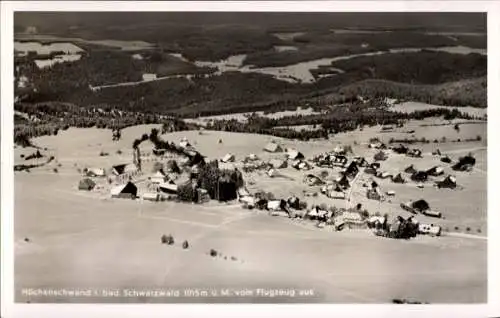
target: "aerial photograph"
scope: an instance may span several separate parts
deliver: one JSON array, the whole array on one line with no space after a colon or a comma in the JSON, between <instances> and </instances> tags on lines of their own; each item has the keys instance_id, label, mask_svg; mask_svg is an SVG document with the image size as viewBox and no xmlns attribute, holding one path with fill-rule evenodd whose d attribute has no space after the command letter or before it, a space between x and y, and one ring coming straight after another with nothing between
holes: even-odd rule
<instances>
[{"instance_id":1,"label":"aerial photograph","mask_svg":"<svg viewBox=\"0 0 500 318\"><path fill-rule=\"evenodd\" d=\"M487 304L487 13L401 12L70 12L15 11L14 16L14 299L16 303L132 303L440 304Z\"/></svg>"}]
</instances>

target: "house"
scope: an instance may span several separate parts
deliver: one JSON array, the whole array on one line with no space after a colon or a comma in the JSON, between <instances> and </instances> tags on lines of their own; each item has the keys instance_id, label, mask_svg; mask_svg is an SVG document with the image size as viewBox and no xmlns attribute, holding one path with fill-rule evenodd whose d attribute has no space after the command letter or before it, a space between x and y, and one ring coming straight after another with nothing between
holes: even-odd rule
<instances>
[{"instance_id":1,"label":"house","mask_svg":"<svg viewBox=\"0 0 500 318\"><path fill-rule=\"evenodd\" d=\"M349 181L345 175L344 175L340 177L336 180L336 182L342 189L346 189L350 187Z\"/></svg>"},{"instance_id":2,"label":"house","mask_svg":"<svg viewBox=\"0 0 500 318\"><path fill-rule=\"evenodd\" d=\"M145 73L142 75L143 81L150 81L155 80L157 79L157 75L152 73Z\"/></svg>"},{"instance_id":3,"label":"house","mask_svg":"<svg viewBox=\"0 0 500 318\"><path fill-rule=\"evenodd\" d=\"M81 190L91 191L96 185L96 183L92 180L88 178L84 178L79 182L78 189Z\"/></svg>"},{"instance_id":4,"label":"house","mask_svg":"<svg viewBox=\"0 0 500 318\"><path fill-rule=\"evenodd\" d=\"M397 175L392 178L392 182L397 183L398 183L402 184L406 182L406 180L402 177L401 173L398 173Z\"/></svg>"},{"instance_id":5,"label":"house","mask_svg":"<svg viewBox=\"0 0 500 318\"><path fill-rule=\"evenodd\" d=\"M298 197L294 196L287 198L287 202L288 206L294 209L299 210L300 208L300 201Z\"/></svg>"},{"instance_id":6,"label":"house","mask_svg":"<svg viewBox=\"0 0 500 318\"><path fill-rule=\"evenodd\" d=\"M111 189L111 197L116 198L128 198L135 199L137 196L137 191L138 191L137 187L134 183L130 182L128 182L122 185L118 186L117 186Z\"/></svg>"},{"instance_id":7,"label":"house","mask_svg":"<svg viewBox=\"0 0 500 318\"><path fill-rule=\"evenodd\" d=\"M120 164L112 167L112 173L116 175L120 175L128 173L133 173L137 171L137 169L136 165L132 164Z\"/></svg>"},{"instance_id":8,"label":"house","mask_svg":"<svg viewBox=\"0 0 500 318\"><path fill-rule=\"evenodd\" d=\"M346 153L346 151L344 147L340 145L339 145L332 151L336 154L341 155L345 155Z\"/></svg>"},{"instance_id":9,"label":"house","mask_svg":"<svg viewBox=\"0 0 500 318\"><path fill-rule=\"evenodd\" d=\"M364 169L364 173L369 174L375 175L377 172L378 171L374 168L370 166Z\"/></svg>"},{"instance_id":10,"label":"house","mask_svg":"<svg viewBox=\"0 0 500 318\"><path fill-rule=\"evenodd\" d=\"M148 201L159 201L160 197L160 194L156 192L146 192L148 193L144 193L142 199Z\"/></svg>"},{"instance_id":11,"label":"house","mask_svg":"<svg viewBox=\"0 0 500 318\"><path fill-rule=\"evenodd\" d=\"M229 154L229 153L225 155L221 160L221 161L225 163L230 162L234 162L235 160L235 156L233 154Z\"/></svg>"},{"instance_id":12,"label":"house","mask_svg":"<svg viewBox=\"0 0 500 318\"><path fill-rule=\"evenodd\" d=\"M298 166L298 169L303 170L309 170L313 168L307 163L308 162L303 161L301 161Z\"/></svg>"},{"instance_id":13,"label":"house","mask_svg":"<svg viewBox=\"0 0 500 318\"><path fill-rule=\"evenodd\" d=\"M413 167L415 166L411 165L409 166L406 168L405 168L404 172L409 174L413 174L417 172L417 170Z\"/></svg>"},{"instance_id":14,"label":"house","mask_svg":"<svg viewBox=\"0 0 500 318\"><path fill-rule=\"evenodd\" d=\"M349 178L354 178L358 174L359 170L357 165L355 161L352 161L344 172L344 175L348 177Z\"/></svg>"},{"instance_id":15,"label":"house","mask_svg":"<svg viewBox=\"0 0 500 318\"><path fill-rule=\"evenodd\" d=\"M274 153L279 152L283 152L283 148L279 145L273 142L271 142L267 144L264 149L265 151Z\"/></svg>"},{"instance_id":16,"label":"house","mask_svg":"<svg viewBox=\"0 0 500 318\"><path fill-rule=\"evenodd\" d=\"M180 173L181 171L176 161L174 160L170 160L166 162L166 167L165 171L168 173Z\"/></svg>"},{"instance_id":17,"label":"house","mask_svg":"<svg viewBox=\"0 0 500 318\"><path fill-rule=\"evenodd\" d=\"M383 198L381 194L380 193L378 188L367 189L367 198L373 200L381 201Z\"/></svg>"},{"instance_id":18,"label":"house","mask_svg":"<svg viewBox=\"0 0 500 318\"><path fill-rule=\"evenodd\" d=\"M326 183L318 177L312 174L308 174L304 179L304 182L310 186L314 186L323 185Z\"/></svg>"},{"instance_id":19,"label":"house","mask_svg":"<svg viewBox=\"0 0 500 318\"><path fill-rule=\"evenodd\" d=\"M388 157L383 151L379 151L378 153L374 155L374 160L379 161L383 161L387 159Z\"/></svg>"},{"instance_id":20,"label":"house","mask_svg":"<svg viewBox=\"0 0 500 318\"><path fill-rule=\"evenodd\" d=\"M275 177L280 176L280 173L275 169L272 168L267 171L268 176L272 178Z\"/></svg>"},{"instance_id":21,"label":"house","mask_svg":"<svg viewBox=\"0 0 500 318\"><path fill-rule=\"evenodd\" d=\"M260 159L256 156L258 155L253 154L249 154L245 159L247 161L256 161Z\"/></svg>"},{"instance_id":22,"label":"house","mask_svg":"<svg viewBox=\"0 0 500 318\"><path fill-rule=\"evenodd\" d=\"M167 178L166 177L161 171L158 171L150 177L150 181L154 184L160 184L165 182Z\"/></svg>"},{"instance_id":23,"label":"house","mask_svg":"<svg viewBox=\"0 0 500 318\"><path fill-rule=\"evenodd\" d=\"M179 143L179 146L182 148L191 148L192 146L187 139L183 138Z\"/></svg>"},{"instance_id":24,"label":"house","mask_svg":"<svg viewBox=\"0 0 500 318\"><path fill-rule=\"evenodd\" d=\"M454 189L457 187L456 178L453 176L449 175L443 180L436 183L437 187L440 188L447 188Z\"/></svg>"},{"instance_id":25,"label":"house","mask_svg":"<svg viewBox=\"0 0 500 318\"><path fill-rule=\"evenodd\" d=\"M289 159L291 160L304 159L305 157L302 153L297 150L293 149L289 149L287 153Z\"/></svg>"},{"instance_id":26,"label":"house","mask_svg":"<svg viewBox=\"0 0 500 318\"><path fill-rule=\"evenodd\" d=\"M340 200L346 199L346 194L342 191L335 191L338 189L336 189L327 193L327 195L329 198L336 199L342 199ZM340 190L339 188L338 190Z\"/></svg>"},{"instance_id":27,"label":"house","mask_svg":"<svg viewBox=\"0 0 500 318\"><path fill-rule=\"evenodd\" d=\"M89 177L105 177L106 175L105 170L101 168L90 168L86 171L85 175Z\"/></svg>"},{"instance_id":28,"label":"house","mask_svg":"<svg viewBox=\"0 0 500 318\"><path fill-rule=\"evenodd\" d=\"M438 166L435 166L430 169L426 171L428 175L435 176L439 176L445 173L443 168Z\"/></svg>"},{"instance_id":29,"label":"house","mask_svg":"<svg viewBox=\"0 0 500 318\"><path fill-rule=\"evenodd\" d=\"M267 202L267 209L271 211L279 211L286 210L286 201L284 200L272 200Z\"/></svg>"},{"instance_id":30,"label":"house","mask_svg":"<svg viewBox=\"0 0 500 318\"><path fill-rule=\"evenodd\" d=\"M298 170L308 170L312 168L307 162L300 160L294 160L296 161L292 162L292 167Z\"/></svg>"},{"instance_id":31,"label":"house","mask_svg":"<svg viewBox=\"0 0 500 318\"><path fill-rule=\"evenodd\" d=\"M413 149L412 149L407 152L407 156L411 157L420 158L422 157L422 151L419 149L415 149L417 148Z\"/></svg>"},{"instance_id":32,"label":"house","mask_svg":"<svg viewBox=\"0 0 500 318\"><path fill-rule=\"evenodd\" d=\"M411 180L418 182L423 182L427 181L428 177L428 175L426 171L417 171L411 175Z\"/></svg>"},{"instance_id":33,"label":"house","mask_svg":"<svg viewBox=\"0 0 500 318\"><path fill-rule=\"evenodd\" d=\"M175 184L171 182L167 182L159 184L158 189L161 192L169 194L177 194L178 188L179 187Z\"/></svg>"},{"instance_id":34,"label":"house","mask_svg":"<svg viewBox=\"0 0 500 318\"><path fill-rule=\"evenodd\" d=\"M407 147L401 144L397 147L392 148L392 150L396 153L401 154L405 154L410 150Z\"/></svg>"},{"instance_id":35,"label":"house","mask_svg":"<svg viewBox=\"0 0 500 318\"><path fill-rule=\"evenodd\" d=\"M387 148L386 145L379 141L372 143L369 144L369 148L376 149L385 149Z\"/></svg>"},{"instance_id":36,"label":"house","mask_svg":"<svg viewBox=\"0 0 500 318\"><path fill-rule=\"evenodd\" d=\"M476 159L470 155L467 156L459 158L459 160L452 168L453 170L458 171L470 171L475 164L476 163Z\"/></svg>"},{"instance_id":37,"label":"house","mask_svg":"<svg viewBox=\"0 0 500 318\"><path fill-rule=\"evenodd\" d=\"M379 171L378 171L375 176L381 179L386 179L392 176L387 172Z\"/></svg>"},{"instance_id":38,"label":"house","mask_svg":"<svg viewBox=\"0 0 500 318\"><path fill-rule=\"evenodd\" d=\"M355 161L357 165L359 167L367 167L368 165L368 164L367 160L363 157L355 157L354 159L354 163Z\"/></svg>"},{"instance_id":39,"label":"house","mask_svg":"<svg viewBox=\"0 0 500 318\"><path fill-rule=\"evenodd\" d=\"M450 157L446 155L446 156L441 157L440 160L442 162L447 163L451 163L452 161Z\"/></svg>"},{"instance_id":40,"label":"house","mask_svg":"<svg viewBox=\"0 0 500 318\"><path fill-rule=\"evenodd\" d=\"M288 165L286 160L278 159L272 159L270 162L271 166L276 169L287 168Z\"/></svg>"}]
</instances>

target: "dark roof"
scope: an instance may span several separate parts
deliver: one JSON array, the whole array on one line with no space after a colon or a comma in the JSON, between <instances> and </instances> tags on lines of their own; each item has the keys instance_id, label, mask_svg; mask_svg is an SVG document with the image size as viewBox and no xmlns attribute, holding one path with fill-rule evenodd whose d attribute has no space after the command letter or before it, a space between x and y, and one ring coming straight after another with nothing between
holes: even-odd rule
<instances>
[{"instance_id":1,"label":"dark roof","mask_svg":"<svg viewBox=\"0 0 500 318\"><path fill-rule=\"evenodd\" d=\"M416 201L415 201L411 204L413 208L418 210L423 211L428 210L430 207L426 200L421 199Z\"/></svg>"},{"instance_id":2,"label":"dark roof","mask_svg":"<svg viewBox=\"0 0 500 318\"><path fill-rule=\"evenodd\" d=\"M96 185L94 181L88 178L83 178L79 183L78 188L81 190L92 190L95 186Z\"/></svg>"}]
</instances>

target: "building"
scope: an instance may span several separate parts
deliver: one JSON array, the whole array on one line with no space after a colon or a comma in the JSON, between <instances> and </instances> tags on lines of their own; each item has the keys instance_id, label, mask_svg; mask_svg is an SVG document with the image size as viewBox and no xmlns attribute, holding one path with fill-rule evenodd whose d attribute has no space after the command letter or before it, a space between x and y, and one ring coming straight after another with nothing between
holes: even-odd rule
<instances>
[{"instance_id":1,"label":"building","mask_svg":"<svg viewBox=\"0 0 500 318\"><path fill-rule=\"evenodd\" d=\"M78 189L81 190L91 191L96 185L96 183L92 180L88 178L84 178L79 182Z\"/></svg>"},{"instance_id":2,"label":"building","mask_svg":"<svg viewBox=\"0 0 500 318\"><path fill-rule=\"evenodd\" d=\"M402 177L401 173L398 173L394 178L393 176L392 180L394 183L398 183L402 184L406 182L404 178Z\"/></svg>"},{"instance_id":3,"label":"building","mask_svg":"<svg viewBox=\"0 0 500 318\"><path fill-rule=\"evenodd\" d=\"M276 169L287 168L288 165L286 160L276 159L272 159L270 162L271 166Z\"/></svg>"},{"instance_id":4,"label":"building","mask_svg":"<svg viewBox=\"0 0 500 318\"><path fill-rule=\"evenodd\" d=\"M143 81L152 81L157 79L157 75L152 73L145 73L142 75Z\"/></svg>"},{"instance_id":5,"label":"building","mask_svg":"<svg viewBox=\"0 0 500 318\"><path fill-rule=\"evenodd\" d=\"M120 175L128 173L133 173L137 171L137 169L136 165L132 164L120 164L112 167L112 170L113 174L118 175Z\"/></svg>"},{"instance_id":6,"label":"building","mask_svg":"<svg viewBox=\"0 0 500 318\"><path fill-rule=\"evenodd\" d=\"M265 151L274 153L277 152L283 152L283 148L279 145L273 142L271 142L267 144L264 149Z\"/></svg>"},{"instance_id":7,"label":"building","mask_svg":"<svg viewBox=\"0 0 500 318\"><path fill-rule=\"evenodd\" d=\"M125 198L136 199L138 190L136 185L131 182L126 182L128 183L118 186L117 186L111 189L111 196L114 198Z\"/></svg>"},{"instance_id":8,"label":"building","mask_svg":"<svg viewBox=\"0 0 500 318\"><path fill-rule=\"evenodd\" d=\"M289 149L287 155L288 153L288 158L291 160L304 159L305 157L302 153L297 150L293 149Z\"/></svg>"},{"instance_id":9,"label":"building","mask_svg":"<svg viewBox=\"0 0 500 318\"><path fill-rule=\"evenodd\" d=\"M166 177L161 171L158 171L150 177L151 182L154 184L160 184L165 182L167 178Z\"/></svg>"},{"instance_id":10,"label":"building","mask_svg":"<svg viewBox=\"0 0 500 318\"><path fill-rule=\"evenodd\" d=\"M455 177L450 175L451 176L447 176L444 180L437 182L437 184L436 184L438 188L444 188L455 189L457 186L456 179Z\"/></svg>"},{"instance_id":11,"label":"building","mask_svg":"<svg viewBox=\"0 0 500 318\"><path fill-rule=\"evenodd\" d=\"M105 177L106 175L105 170L101 168L90 168L86 171L85 175L89 177Z\"/></svg>"},{"instance_id":12,"label":"building","mask_svg":"<svg viewBox=\"0 0 500 318\"><path fill-rule=\"evenodd\" d=\"M169 182L165 182L167 183L163 183L159 184L158 189L161 192L168 194L177 194L178 190L178 186L176 184Z\"/></svg>"},{"instance_id":13,"label":"building","mask_svg":"<svg viewBox=\"0 0 500 318\"><path fill-rule=\"evenodd\" d=\"M229 154L229 153L225 155L221 160L221 161L225 163L230 162L234 162L235 160L235 156L233 154Z\"/></svg>"}]
</instances>

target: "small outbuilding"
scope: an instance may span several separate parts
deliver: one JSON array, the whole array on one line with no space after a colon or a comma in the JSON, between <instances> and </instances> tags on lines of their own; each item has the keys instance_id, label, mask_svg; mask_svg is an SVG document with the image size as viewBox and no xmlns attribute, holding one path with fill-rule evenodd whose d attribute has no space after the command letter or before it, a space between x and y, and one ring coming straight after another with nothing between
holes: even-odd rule
<instances>
[{"instance_id":1,"label":"small outbuilding","mask_svg":"<svg viewBox=\"0 0 500 318\"><path fill-rule=\"evenodd\" d=\"M437 187L440 188L446 188L453 189L457 188L456 178L453 176L449 175L443 180L436 183Z\"/></svg>"},{"instance_id":2,"label":"small outbuilding","mask_svg":"<svg viewBox=\"0 0 500 318\"><path fill-rule=\"evenodd\" d=\"M226 163L230 162L234 162L235 160L235 156L233 154L229 154L229 153L225 155L221 160L222 162Z\"/></svg>"},{"instance_id":3,"label":"small outbuilding","mask_svg":"<svg viewBox=\"0 0 500 318\"><path fill-rule=\"evenodd\" d=\"M304 159L305 157L302 153L295 149L289 149L287 153L289 159L291 160Z\"/></svg>"},{"instance_id":4,"label":"small outbuilding","mask_svg":"<svg viewBox=\"0 0 500 318\"><path fill-rule=\"evenodd\" d=\"M93 190L96 185L96 183L92 180L88 178L84 178L79 182L78 189L80 190L84 190L89 191Z\"/></svg>"},{"instance_id":5,"label":"small outbuilding","mask_svg":"<svg viewBox=\"0 0 500 318\"><path fill-rule=\"evenodd\" d=\"M279 152L283 152L283 148L281 146L274 142L269 142L264 148L265 151L274 153Z\"/></svg>"},{"instance_id":6,"label":"small outbuilding","mask_svg":"<svg viewBox=\"0 0 500 318\"><path fill-rule=\"evenodd\" d=\"M397 175L392 178L392 180L394 183L398 183L402 184L406 182L404 178L402 177L401 173L398 173Z\"/></svg>"},{"instance_id":7,"label":"small outbuilding","mask_svg":"<svg viewBox=\"0 0 500 318\"><path fill-rule=\"evenodd\" d=\"M136 185L132 182L128 182L122 185L118 186L117 186L111 189L111 196L114 198L125 198L136 199L138 190Z\"/></svg>"}]
</instances>

